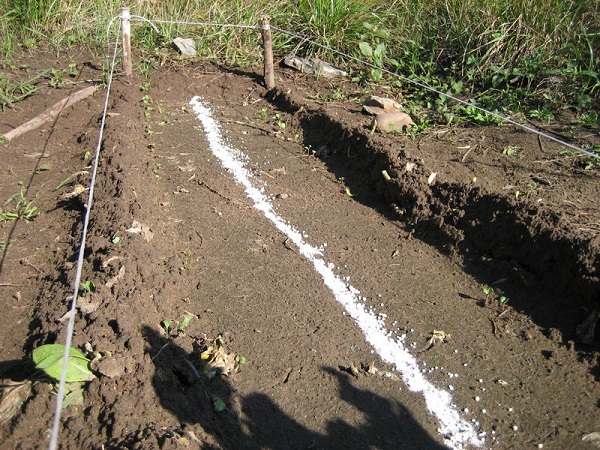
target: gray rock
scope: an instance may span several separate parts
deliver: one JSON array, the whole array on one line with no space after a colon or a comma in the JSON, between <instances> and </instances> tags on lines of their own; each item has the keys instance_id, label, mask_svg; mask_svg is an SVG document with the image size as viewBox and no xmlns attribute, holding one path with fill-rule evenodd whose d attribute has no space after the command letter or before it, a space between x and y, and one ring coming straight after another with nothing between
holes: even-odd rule
<instances>
[{"instance_id":1,"label":"gray rock","mask_svg":"<svg viewBox=\"0 0 600 450\"><path fill-rule=\"evenodd\" d=\"M173 43L182 55L187 56L197 56L196 48L196 44L194 40L189 38L182 38L178 37L178 38L173 39Z\"/></svg>"},{"instance_id":2,"label":"gray rock","mask_svg":"<svg viewBox=\"0 0 600 450\"><path fill-rule=\"evenodd\" d=\"M381 97L375 96L368 96L363 103L363 110L368 113L374 115L381 114L389 112L400 112L402 108L401 104L392 99L388 98Z\"/></svg>"}]
</instances>

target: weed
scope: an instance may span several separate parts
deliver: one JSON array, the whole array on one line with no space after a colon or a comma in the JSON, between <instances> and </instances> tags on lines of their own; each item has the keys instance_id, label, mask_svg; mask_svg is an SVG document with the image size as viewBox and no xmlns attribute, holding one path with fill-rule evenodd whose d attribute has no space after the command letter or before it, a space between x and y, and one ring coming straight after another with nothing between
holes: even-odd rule
<instances>
[{"instance_id":1,"label":"weed","mask_svg":"<svg viewBox=\"0 0 600 450\"><path fill-rule=\"evenodd\" d=\"M12 210L6 210L0 209L0 219L5 220L16 220L20 219L28 221L33 220L38 214L38 208L34 204L37 200L37 195L33 200L28 200L24 189L22 188L18 193L14 194L5 201L4 208L14 202Z\"/></svg>"},{"instance_id":2,"label":"weed","mask_svg":"<svg viewBox=\"0 0 600 450\"><path fill-rule=\"evenodd\" d=\"M0 241L0 250L2 251L6 251L10 244L9 241Z\"/></svg>"},{"instance_id":3,"label":"weed","mask_svg":"<svg viewBox=\"0 0 600 450\"><path fill-rule=\"evenodd\" d=\"M68 66L68 75L73 78L77 77L79 74L80 73L78 69L77 68L77 64L75 63L69 63Z\"/></svg>"},{"instance_id":4,"label":"weed","mask_svg":"<svg viewBox=\"0 0 600 450\"><path fill-rule=\"evenodd\" d=\"M64 87L65 85L68 81L67 79L63 78L64 71L57 69L51 68L49 73L50 79L48 83L48 86L58 89Z\"/></svg>"},{"instance_id":5,"label":"weed","mask_svg":"<svg viewBox=\"0 0 600 450\"><path fill-rule=\"evenodd\" d=\"M589 156L582 159L580 163L580 167L586 170L600 169L600 158L597 158ZM594 146L590 151L600 156L600 146Z\"/></svg>"},{"instance_id":6,"label":"weed","mask_svg":"<svg viewBox=\"0 0 600 450\"><path fill-rule=\"evenodd\" d=\"M523 151L524 150L520 147L516 146L507 146L502 150L502 154L508 156L521 156Z\"/></svg>"},{"instance_id":7,"label":"weed","mask_svg":"<svg viewBox=\"0 0 600 450\"><path fill-rule=\"evenodd\" d=\"M530 183L525 193L525 197L527 198L535 196L538 196L538 192L537 191L540 185L538 182Z\"/></svg>"},{"instance_id":8,"label":"weed","mask_svg":"<svg viewBox=\"0 0 600 450\"><path fill-rule=\"evenodd\" d=\"M535 109L531 110L528 114L530 118L542 121L548 122L548 123L555 118L554 113L546 108L541 108L543 109Z\"/></svg>"},{"instance_id":9,"label":"weed","mask_svg":"<svg viewBox=\"0 0 600 450\"><path fill-rule=\"evenodd\" d=\"M0 106L3 112L7 106L12 108L17 103L32 95L42 87L39 84L40 79L45 76L49 69L39 73L33 77L29 79L17 82L13 82L0 73Z\"/></svg>"},{"instance_id":10,"label":"weed","mask_svg":"<svg viewBox=\"0 0 600 450\"><path fill-rule=\"evenodd\" d=\"M261 111L256 114L255 118L262 121L266 121L268 118L268 108L265 107L261 109Z\"/></svg>"}]
</instances>

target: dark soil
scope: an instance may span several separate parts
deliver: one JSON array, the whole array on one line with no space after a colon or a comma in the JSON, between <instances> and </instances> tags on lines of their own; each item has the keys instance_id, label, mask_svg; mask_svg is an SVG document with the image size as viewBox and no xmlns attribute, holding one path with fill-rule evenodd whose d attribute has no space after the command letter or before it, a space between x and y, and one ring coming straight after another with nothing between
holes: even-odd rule
<instances>
[{"instance_id":1,"label":"dark soil","mask_svg":"<svg viewBox=\"0 0 600 450\"><path fill-rule=\"evenodd\" d=\"M247 155L247 165L272 199L278 213L317 246L326 243L325 258L360 291L371 311L385 315L389 332L404 336L430 382L452 393L454 404L481 434L487 448L597 448L582 437L600 430L600 255L600 169L584 170L585 157L512 126L439 128L420 136L370 133L371 118L360 111L365 94L349 81L329 81L278 69L278 89L267 93L258 70L233 70L192 62L153 70L148 78L118 76L112 85L81 280L94 282L96 290L80 294L73 345L94 359L95 379L85 385L83 403L63 410L60 446L66 449L313 448L443 449L438 421L429 414L421 395L410 391L394 373L370 348L359 329L294 245L268 221L216 159L188 102L197 94L213 110L230 145ZM0 374L4 384L0 415L0 448L7 449L47 448L56 397L51 383L42 380L29 361L32 350L45 343L64 343L87 194L68 196L78 183L87 187L104 101L104 90L62 112L57 120L0 147L0 202L21 191L39 207L34 219L0 221L0 242L8 243L0 258L0 297L3 303ZM43 90L1 113L0 134L25 122L86 83ZM237 371L209 379L202 373L201 346L220 335L231 353L247 358ZM577 143L579 138L600 142L599 130L553 125L547 130ZM96 62L79 56L80 79L102 78ZM69 64L38 55L26 61L30 71ZM427 350L434 329L452 336ZM181 334L174 330L186 315L194 318ZM8 383L29 381L21 390L8 389ZM58 190L63 179L85 170ZM163 325L166 319L174 319L168 332ZM216 397L227 407L217 412ZM22 68L5 74L22 77ZM130 230L143 224L142 234Z\"/></svg>"}]
</instances>

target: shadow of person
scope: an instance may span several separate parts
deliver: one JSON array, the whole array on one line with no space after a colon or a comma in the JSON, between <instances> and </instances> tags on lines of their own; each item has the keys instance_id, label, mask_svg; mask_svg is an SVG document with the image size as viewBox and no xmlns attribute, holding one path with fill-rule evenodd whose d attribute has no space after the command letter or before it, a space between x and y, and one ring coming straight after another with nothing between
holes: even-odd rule
<instances>
[{"instance_id":1,"label":"shadow of person","mask_svg":"<svg viewBox=\"0 0 600 450\"><path fill-rule=\"evenodd\" d=\"M352 384L352 380L349 374L327 367L322 369L337 379L339 386L338 390L340 399L362 413L364 420L362 426L354 426L339 418L329 421L326 426L326 435L310 431L285 414L269 397L261 393L254 393L244 397L242 409L249 432L261 448L286 449L335 449L340 448L363 449L371 448L386 449L424 449L431 450L447 448L431 438L412 417L409 411L400 404L385 398L371 391L358 388Z\"/></svg>"},{"instance_id":2,"label":"shadow of person","mask_svg":"<svg viewBox=\"0 0 600 450\"><path fill-rule=\"evenodd\" d=\"M177 344L183 342L179 338L171 339L149 326L144 326L143 331L155 369L152 383L162 406L175 415L184 427L197 431L194 427L200 426L202 436L209 436L211 442L199 442L198 448L206 448L207 443L227 449L326 449L345 448L360 449L364 448L393 449L438 449L445 448L424 431L405 407L372 391L359 388L352 384L354 380L347 374L332 368L326 367L321 369L338 380L338 399L355 409L363 419L360 425L350 424L340 417L333 417L326 424L324 433L311 430L283 411L273 400L263 393L255 392L245 396L240 396L226 377L217 376L209 380L195 364L200 361L197 348L189 352ZM227 410L220 412L216 411L215 402L217 398L224 402ZM314 404L315 411L306 411L307 415L316 413L320 405ZM185 345L194 340L190 338Z\"/></svg>"}]
</instances>

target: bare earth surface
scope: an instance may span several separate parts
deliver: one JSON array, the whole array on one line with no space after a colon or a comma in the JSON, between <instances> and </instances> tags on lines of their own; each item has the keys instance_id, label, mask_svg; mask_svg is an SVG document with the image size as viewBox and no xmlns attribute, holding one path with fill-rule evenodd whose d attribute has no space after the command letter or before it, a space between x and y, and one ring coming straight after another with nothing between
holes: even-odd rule
<instances>
[{"instance_id":1,"label":"bare earth surface","mask_svg":"<svg viewBox=\"0 0 600 450\"><path fill-rule=\"evenodd\" d=\"M421 372L436 387L451 394L454 410L474 428L483 448L598 449L591 433L600 431L600 256L600 181L598 169L583 170L583 157L512 126L438 129L424 136L370 134L371 118L361 112L360 102L368 95L349 82L332 82L278 69L277 90L267 93L257 70L229 70L195 62L153 71L148 78L118 76L112 86L81 281L93 281L96 291L80 294L73 345L90 357L97 378L83 386L83 400L62 411L61 449L313 448L432 449L475 445L444 433L421 394L407 385L405 369L385 363L297 246L270 222L213 154L207 136L189 101L196 95L212 112L229 147L243 154L254 183L271 199L275 212L317 248L339 277L360 292L358 302L379 319L394 340L416 358ZM87 193L69 195L77 184L89 187L91 157L96 148L105 90L62 112L57 120L0 146L0 201L20 191L40 209L33 219L0 221L0 301L0 377L4 386L0 412L0 449L47 448L56 397L52 385L35 372L29 356L38 345L64 341ZM81 85L41 91L0 115L0 134L36 116ZM229 373L210 378L202 371L202 346L220 336L224 344L223 359L246 358ZM571 139L599 140L598 130L555 125L548 130ZM79 57L80 79L101 78L97 62ZM69 64L37 57L23 61L33 69ZM189 325L176 332L184 317L192 317ZM19 68L5 72L22 77ZM83 170L60 188L61 182Z\"/></svg>"}]
</instances>

